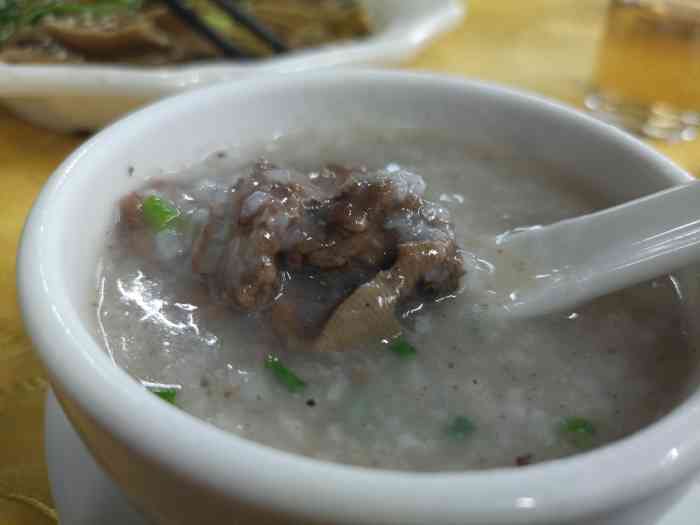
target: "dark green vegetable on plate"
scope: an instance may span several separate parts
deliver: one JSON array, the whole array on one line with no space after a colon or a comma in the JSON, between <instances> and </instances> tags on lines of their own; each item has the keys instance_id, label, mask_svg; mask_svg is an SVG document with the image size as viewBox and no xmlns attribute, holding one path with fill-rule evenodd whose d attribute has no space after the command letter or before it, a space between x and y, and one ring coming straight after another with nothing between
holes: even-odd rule
<instances>
[{"instance_id":1,"label":"dark green vegetable on plate","mask_svg":"<svg viewBox=\"0 0 700 525\"><path fill-rule=\"evenodd\" d=\"M53 0L0 0L0 42L12 36L16 31L34 26L47 16L63 17L68 16L89 16L98 18L123 13L133 13L142 7L142 0L94 0L90 3L75 1Z\"/></svg>"}]
</instances>

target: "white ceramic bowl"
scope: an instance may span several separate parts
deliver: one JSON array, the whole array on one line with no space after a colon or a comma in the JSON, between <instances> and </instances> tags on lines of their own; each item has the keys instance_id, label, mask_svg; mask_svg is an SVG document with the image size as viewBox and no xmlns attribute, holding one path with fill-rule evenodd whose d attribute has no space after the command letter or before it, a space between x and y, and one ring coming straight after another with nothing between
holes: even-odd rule
<instances>
[{"instance_id":1,"label":"white ceramic bowl","mask_svg":"<svg viewBox=\"0 0 700 525\"><path fill-rule=\"evenodd\" d=\"M397 64L411 58L431 40L459 23L466 9L466 0L362 0L377 31L370 38L318 49L311 49L269 59L247 63L238 62L183 65L159 68L145 68L88 64L76 65L10 65L0 63L0 101L17 114L36 124L59 131L81 131L98 129L138 107L168 95L223 81L240 79L263 73L286 73L353 65L378 65Z\"/></svg>"},{"instance_id":2,"label":"white ceramic bowl","mask_svg":"<svg viewBox=\"0 0 700 525\"><path fill-rule=\"evenodd\" d=\"M562 176L582 179L620 201L686 181L691 177L637 140L579 113L548 101L490 85L437 76L369 71L340 71L264 78L218 86L168 99L122 120L88 141L62 164L41 193L26 224L18 260L21 307L29 333L47 369L60 402L91 451L137 506L159 523L221 524L222 520L245 524L299 523L436 525L475 524L546 524L649 525L685 491L700 465L700 392L653 426L632 436L588 453L522 469L504 469L478 472L424 474L372 470L326 463L274 450L223 432L162 402L113 365L91 333L92 309L88 303L95 284L95 264L118 197L143 183L145 176L178 169L229 143L267 141L275 134L324 125L330 134L349 126L421 128L456 134L471 145L500 145L510 154L542 157L560 167ZM696 301L698 286L688 281L688 300ZM128 176L127 166L135 167L134 176Z\"/></svg>"}]
</instances>

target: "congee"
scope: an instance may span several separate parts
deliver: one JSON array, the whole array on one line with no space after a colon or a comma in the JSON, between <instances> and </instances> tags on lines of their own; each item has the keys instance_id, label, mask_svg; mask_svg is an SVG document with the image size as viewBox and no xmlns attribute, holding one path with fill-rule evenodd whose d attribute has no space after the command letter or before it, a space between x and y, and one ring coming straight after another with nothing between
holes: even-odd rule
<instances>
[{"instance_id":1,"label":"congee","mask_svg":"<svg viewBox=\"0 0 700 525\"><path fill-rule=\"evenodd\" d=\"M524 466L585 451L631 434L669 412L687 393L695 354L686 334L682 294L676 278L666 277L607 296L577 309L531 320L508 320L491 314L494 268L519 265L494 249L490 240L505 232L584 214L612 204L593 189L564 176L561 168L540 160L511 155L504 147L478 148L429 132L356 130L333 140L321 133L283 136L252 150L231 146L173 174L145 174L143 186L119 200L117 217L100 260L96 302L96 329L113 361L166 401L212 424L259 443L324 460L378 468L435 471ZM124 176L140 175L138 166L129 166Z\"/></svg>"}]
</instances>

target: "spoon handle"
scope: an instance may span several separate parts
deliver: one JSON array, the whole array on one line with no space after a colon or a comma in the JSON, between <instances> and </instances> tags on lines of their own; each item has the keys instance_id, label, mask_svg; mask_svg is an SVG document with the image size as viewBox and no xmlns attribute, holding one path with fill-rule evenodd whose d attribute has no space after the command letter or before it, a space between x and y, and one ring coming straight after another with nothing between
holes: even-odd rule
<instances>
[{"instance_id":1,"label":"spoon handle","mask_svg":"<svg viewBox=\"0 0 700 525\"><path fill-rule=\"evenodd\" d=\"M505 309L514 317L528 317L565 309L594 298L673 271L700 260L700 182L693 182L644 197L621 205L512 236L506 243L510 251L523 257L531 275L553 275L551 279L532 280L533 284L522 289Z\"/></svg>"}]
</instances>

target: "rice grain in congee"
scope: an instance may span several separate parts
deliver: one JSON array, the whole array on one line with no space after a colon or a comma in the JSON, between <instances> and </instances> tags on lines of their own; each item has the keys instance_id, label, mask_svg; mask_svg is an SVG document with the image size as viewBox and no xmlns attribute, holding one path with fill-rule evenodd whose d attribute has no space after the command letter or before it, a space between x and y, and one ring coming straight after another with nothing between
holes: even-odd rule
<instances>
[{"instance_id":1,"label":"rice grain in congee","mask_svg":"<svg viewBox=\"0 0 700 525\"><path fill-rule=\"evenodd\" d=\"M549 223L610 205L593 191L561 177L558 168L532 158L514 157L496 148L486 151L429 133L358 131L338 141L306 134L279 138L250 155L231 148L173 176L153 179L121 202L121 214L102 257L97 302L98 331L115 362L152 389L164 389L178 407L219 427L267 445L321 459L371 467L431 471L520 466L565 456L622 438L663 416L686 396L696 356L684 328L683 304L674 280L666 277L608 296L575 310L528 321L506 321L488 315L489 279L495 265L509 265L484 240L514 228ZM369 297L370 314L357 310L358 302Z\"/></svg>"}]
</instances>

